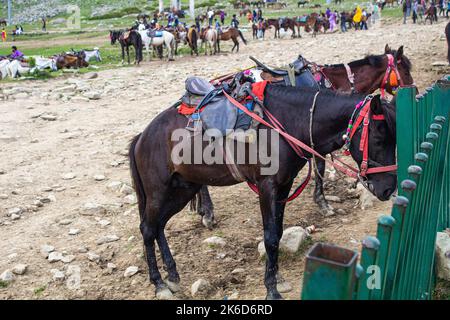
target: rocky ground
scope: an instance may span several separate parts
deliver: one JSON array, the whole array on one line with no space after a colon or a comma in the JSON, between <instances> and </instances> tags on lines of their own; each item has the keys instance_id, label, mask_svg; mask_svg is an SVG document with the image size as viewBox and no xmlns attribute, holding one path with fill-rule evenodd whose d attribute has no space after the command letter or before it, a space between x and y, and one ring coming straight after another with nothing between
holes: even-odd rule
<instances>
[{"instance_id":1,"label":"rocky ground","mask_svg":"<svg viewBox=\"0 0 450 320\"><path fill-rule=\"evenodd\" d=\"M237 54L224 53L216 56L180 57L175 62L153 61L139 66L79 75L73 74L50 81L21 81L0 84L0 251L0 299L154 299L154 287L149 283L142 248L135 196L131 187L126 154L129 140L139 132L161 111L177 100L183 92L184 79L191 74L209 78L250 66L249 54L274 65L282 65L292 61L300 53L310 60L325 63L336 63L358 59L368 53L381 53L387 42L394 48L404 45L406 54L414 65L413 76L421 91L449 70L432 63L446 60L446 43L441 37L445 24L441 22L430 26L394 25L378 26L369 31L319 36L315 40L308 35L301 39L273 40L271 32L267 41L252 41ZM182 289L174 298L198 298L221 299L226 296L241 299L265 298L265 289L263 284L264 262L257 249L262 237L262 227L257 197L242 183L237 186L211 189L218 223L213 231L202 227L199 217L185 209L171 220L167 228L167 236L180 272ZM317 230L309 239L304 238L303 229L296 228L289 230L303 241L292 253L285 250L281 256L280 269L286 281L284 297L291 299L299 299L304 262L304 252L314 241L329 241L357 250L364 235L374 234L377 216L389 213L390 203L382 203L370 198L360 199L361 191L352 189L352 182L332 173L325 188L339 214L326 218L320 217L312 200L312 183L296 202L288 204L284 228L316 226Z\"/></svg>"}]
</instances>

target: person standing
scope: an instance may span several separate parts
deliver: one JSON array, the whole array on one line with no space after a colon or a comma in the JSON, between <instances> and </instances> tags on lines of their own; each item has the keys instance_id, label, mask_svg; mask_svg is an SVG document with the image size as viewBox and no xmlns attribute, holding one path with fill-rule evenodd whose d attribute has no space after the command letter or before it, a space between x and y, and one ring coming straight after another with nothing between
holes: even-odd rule
<instances>
[{"instance_id":1,"label":"person standing","mask_svg":"<svg viewBox=\"0 0 450 320\"><path fill-rule=\"evenodd\" d=\"M221 25L224 25L225 19L225 13L222 9L220 12L220 19Z\"/></svg>"},{"instance_id":2,"label":"person standing","mask_svg":"<svg viewBox=\"0 0 450 320\"><path fill-rule=\"evenodd\" d=\"M42 31L45 32L46 32L46 18L44 17L42 17Z\"/></svg>"},{"instance_id":3,"label":"person standing","mask_svg":"<svg viewBox=\"0 0 450 320\"><path fill-rule=\"evenodd\" d=\"M213 19L214 15L214 11L211 9L209 9L207 13L208 20L209 26L212 26Z\"/></svg>"},{"instance_id":4,"label":"person standing","mask_svg":"<svg viewBox=\"0 0 450 320\"><path fill-rule=\"evenodd\" d=\"M333 32L336 26L337 12L330 12L329 22L330 24L330 31Z\"/></svg>"},{"instance_id":5,"label":"person standing","mask_svg":"<svg viewBox=\"0 0 450 320\"><path fill-rule=\"evenodd\" d=\"M437 15L441 15L444 16L445 7L444 0L439 0L439 14Z\"/></svg>"},{"instance_id":6,"label":"person standing","mask_svg":"<svg viewBox=\"0 0 450 320\"><path fill-rule=\"evenodd\" d=\"M372 22L374 25L379 18L379 8L378 3L375 2L375 4L373 6Z\"/></svg>"},{"instance_id":7,"label":"person standing","mask_svg":"<svg viewBox=\"0 0 450 320\"><path fill-rule=\"evenodd\" d=\"M238 29L239 23L239 22L236 17L236 14L233 14L231 22L231 27Z\"/></svg>"},{"instance_id":8,"label":"person standing","mask_svg":"<svg viewBox=\"0 0 450 320\"><path fill-rule=\"evenodd\" d=\"M347 32L346 22L347 16L345 11L343 11L342 13L341 11L340 18L340 24L341 32Z\"/></svg>"},{"instance_id":9,"label":"person standing","mask_svg":"<svg viewBox=\"0 0 450 320\"><path fill-rule=\"evenodd\" d=\"M403 20L403 24L406 24L406 20L408 16L409 17L411 13L411 0L404 0L403 3L403 14L404 18Z\"/></svg>"},{"instance_id":10,"label":"person standing","mask_svg":"<svg viewBox=\"0 0 450 320\"><path fill-rule=\"evenodd\" d=\"M6 42L7 38L7 33L4 27L1 32L1 36L2 42Z\"/></svg>"},{"instance_id":11,"label":"person standing","mask_svg":"<svg viewBox=\"0 0 450 320\"><path fill-rule=\"evenodd\" d=\"M417 19L418 15L418 0L414 0L412 10L412 14L413 24L416 24Z\"/></svg>"}]
</instances>

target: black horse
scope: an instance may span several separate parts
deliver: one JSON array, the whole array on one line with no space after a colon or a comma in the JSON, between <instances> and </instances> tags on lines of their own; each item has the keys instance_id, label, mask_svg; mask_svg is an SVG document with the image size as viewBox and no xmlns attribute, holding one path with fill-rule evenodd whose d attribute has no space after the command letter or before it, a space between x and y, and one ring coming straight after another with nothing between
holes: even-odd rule
<instances>
[{"instance_id":1,"label":"black horse","mask_svg":"<svg viewBox=\"0 0 450 320\"><path fill-rule=\"evenodd\" d=\"M151 283L155 284L157 297L170 297L172 291L177 291L180 279L164 233L165 226L171 217L183 209L193 198L203 185L225 186L240 183L235 178L227 164L191 164L175 161L171 153L180 145L172 138L175 130L185 129L187 122L185 116L179 114L177 109L172 107L159 114L144 131L132 140L129 151L130 164L133 182L137 195L141 223L140 228L143 238ZM357 104L365 97L358 94L344 95L326 90L317 94L316 90L308 88L303 89L269 84L265 90L264 105L283 126L290 135L308 144L311 134L319 154L327 154L342 147L344 143L342 137L345 132ZM307 162L306 158L300 158L284 139L280 138L279 143L271 145L272 139L265 144L257 143L257 164L238 164L237 169L246 180L256 185L259 190L259 199L264 229L264 242L267 254L265 274L265 283L268 299L281 299L277 287L278 259L279 242L283 231L283 221L286 199L291 189L294 179ZM368 135L368 156L369 168L395 164L396 135L395 130L395 107L377 95L371 101L369 109L371 114L384 116L384 120L370 121ZM368 188L381 200L386 201L395 190L397 179L395 174L386 172L367 175ZM362 126L358 126L350 142L349 151L359 167L362 161L363 155L359 148L362 135ZM259 162L262 148L278 158L278 171L265 175L261 169L273 165ZM157 241L169 278L164 282L158 269L155 251L155 240ZM312 130L309 131L310 109L315 99L315 107ZM258 139L260 138L267 127L260 125L258 132ZM183 142L186 147L193 147L193 142L189 138ZM200 151L212 146L205 141Z\"/></svg>"},{"instance_id":2,"label":"black horse","mask_svg":"<svg viewBox=\"0 0 450 320\"><path fill-rule=\"evenodd\" d=\"M111 45L114 45L117 41L120 43L122 52L122 63L124 62L125 56L125 48L126 50L128 60L128 64L130 64L129 46L133 46L135 51L135 64L139 64L143 59L143 44L142 39L140 35L137 31L133 30L127 30L129 31L121 30L110 31Z\"/></svg>"}]
</instances>

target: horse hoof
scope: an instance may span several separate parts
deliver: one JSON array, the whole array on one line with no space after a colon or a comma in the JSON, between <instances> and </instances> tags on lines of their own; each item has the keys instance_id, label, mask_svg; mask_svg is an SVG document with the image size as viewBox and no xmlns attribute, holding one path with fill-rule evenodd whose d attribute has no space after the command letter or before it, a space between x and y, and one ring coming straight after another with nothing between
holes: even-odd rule
<instances>
[{"instance_id":1,"label":"horse hoof","mask_svg":"<svg viewBox=\"0 0 450 320\"><path fill-rule=\"evenodd\" d=\"M210 230L212 230L214 226L214 221L212 219L208 218L205 216L203 216L202 219L202 224L207 228Z\"/></svg>"},{"instance_id":2,"label":"horse hoof","mask_svg":"<svg viewBox=\"0 0 450 320\"><path fill-rule=\"evenodd\" d=\"M168 288L164 287L156 290L156 298L159 300L171 300L173 299L173 295L171 291Z\"/></svg>"},{"instance_id":3,"label":"horse hoof","mask_svg":"<svg viewBox=\"0 0 450 320\"><path fill-rule=\"evenodd\" d=\"M283 298L279 292L275 291L276 292L269 292L266 297L266 300L283 300Z\"/></svg>"},{"instance_id":4,"label":"horse hoof","mask_svg":"<svg viewBox=\"0 0 450 320\"><path fill-rule=\"evenodd\" d=\"M170 281L171 280L166 279L165 282L168 287L168 288L172 293L176 293L176 292L180 291L180 287L179 283Z\"/></svg>"}]
</instances>

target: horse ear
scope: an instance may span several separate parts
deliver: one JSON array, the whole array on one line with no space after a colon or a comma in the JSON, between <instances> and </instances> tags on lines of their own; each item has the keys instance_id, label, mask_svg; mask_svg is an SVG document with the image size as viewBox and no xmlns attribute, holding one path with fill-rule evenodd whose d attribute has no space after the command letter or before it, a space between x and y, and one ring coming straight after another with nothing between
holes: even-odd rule
<instances>
[{"instance_id":1,"label":"horse ear","mask_svg":"<svg viewBox=\"0 0 450 320\"><path fill-rule=\"evenodd\" d=\"M400 46L398 50L397 49L396 58L397 60L401 60L401 59L403 55L403 46L404 45Z\"/></svg>"},{"instance_id":2,"label":"horse ear","mask_svg":"<svg viewBox=\"0 0 450 320\"><path fill-rule=\"evenodd\" d=\"M391 51L391 49L387 43L385 46L385 54L392 52Z\"/></svg>"}]
</instances>

